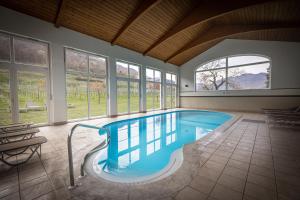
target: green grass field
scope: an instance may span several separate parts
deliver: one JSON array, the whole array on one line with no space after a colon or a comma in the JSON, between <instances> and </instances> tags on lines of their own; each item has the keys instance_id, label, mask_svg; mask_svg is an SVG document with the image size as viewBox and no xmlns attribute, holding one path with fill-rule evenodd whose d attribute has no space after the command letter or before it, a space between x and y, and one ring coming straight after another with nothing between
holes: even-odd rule
<instances>
[{"instance_id":1,"label":"green grass field","mask_svg":"<svg viewBox=\"0 0 300 200\"><path fill-rule=\"evenodd\" d=\"M87 80L83 77L78 77L78 75L68 75L67 76L67 98L66 98L68 107L67 112L68 120L73 119L88 118L88 97L90 101L90 117L103 116L107 114L107 101L105 80L96 78L89 82L89 92L87 89ZM18 90L19 116L19 121L23 122L44 123L48 123L47 97L45 80L45 76L41 74L22 72L18 74ZM118 85L117 98L117 105L118 113L128 113L128 103L130 108L130 112L139 112L139 83L130 83L130 93L128 98L128 92L127 83L124 82ZM0 70L0 125L12 123L9 83L9 75L7 71ZM147 92L146 101L147 110L160 109L160 94L159 89L153 89L152 87L151 91ZM171 96L166 96L167 106L171 106ZM129 98L130 103L127 102Z\"/></svg>"}]
</instances>

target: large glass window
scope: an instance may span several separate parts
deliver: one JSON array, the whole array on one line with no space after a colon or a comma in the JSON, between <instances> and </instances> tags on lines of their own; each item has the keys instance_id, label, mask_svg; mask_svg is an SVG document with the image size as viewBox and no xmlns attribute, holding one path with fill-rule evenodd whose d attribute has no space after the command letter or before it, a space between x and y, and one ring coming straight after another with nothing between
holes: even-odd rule
<instances>
[{"instance_id":1,"label":"large glass window","mask_svg":"<svg viewBox=\"0 0 300 200\"><path fill-rule=\"evenodd\" d=\"M11 97L9 74L8 70L1 70L0 68L0 125L8 124L12 123L12 118L11 101L10 99Z\"/></svg>"},{"instance_id":2,"label":"large glass window","mask_svg":"<svg viewBox=\"0 0 300 200\"><path fill-rule=\"evenodd\" d=\"M0 85L1 83L0 92L0 124L16 123L21 122L30 122L38 124L41 123L48 123L48 90L49 56L49 44L32 39L1 33L0 34Z\"/></svg>"},{"instance_id":3,"label":"large glass window","mask_svg":"<svg viewBox=\"0 0 300 200\"><path fill-rule=\"evenodd\" d=\"M175 108L176 106L176 100L177 82L177 76L175 74L167 73L166 74L166 104L166 108Z\"/></svg>"},{"instance_id":4,"label":"large glass window","mask_svg":"<svg viewBox=\"0 0 300 200\"><path fill-rule=\"evenodd\" d=\"M117 85L117 105L118 113L129 113L138 112L140 107L140 66L122 61L117 61L116 63Z\"/></svg>"},{"instance_id":5,"label":"large glass window","mask_svg":"<svg viewBox=\"0 0 300 200\"><path fill-rule=\"evenodd\" d=\"M106 77L106 59L102 57L70 49L65 49L66 63L66 79L67 99L68 115L68 119L76 119L93 117L106 115L107 100Z\"/></svg>"},{"instance_id":6,"label":"large glass window","mask_svg":"<svg viewBox=\"0 0 300 200\"><path fill-rule=\"evenodd\" d=\"M13 42L14 48L14 58L16 63L27 64L35 66L47 67L48 65L48 45L43 43L25 39L21 38L14 38Z\"/></svg>"},{"instance_id":7,"label":"large glass window","mask_svg":"<svg viewBox=\"0 0 300 200\"><path fill-rule=\"evenodd\" d=\"M256 89L265 89L270 88L270 59L262 56L251 55L244 55L242 56L231 56L224 58L218 59L202 65L197 69L195 76L195 85L196 91L215 90L233 90Z\"/></svg>"},{"instance_id":8,"label":"large glass window","mask_svg":"<svg viewBox=\"0 0 300 200\"><path fill-rule=\"evenodd\" d=\"M160 109L161 107L161 72L157 70L149 69L151 68L146 68L146 102L147 110L151 110Z\"/></svg>"},{"instance_id":9,"label":"large glass window","mask_svg":"<svg viewBox=\"0 0 300 200\"><path fill-rule=\"evenodd\" d=\"M0 61L5 61L9 62L10 60L10 37L7 35L0 34Z\"/></svg>"}]
</instances>

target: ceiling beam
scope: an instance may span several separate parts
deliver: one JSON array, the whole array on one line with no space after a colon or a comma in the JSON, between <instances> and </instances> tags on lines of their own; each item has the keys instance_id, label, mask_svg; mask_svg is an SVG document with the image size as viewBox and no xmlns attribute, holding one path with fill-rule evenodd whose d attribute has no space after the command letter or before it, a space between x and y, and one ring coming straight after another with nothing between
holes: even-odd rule
<instances>
[{"instance_id":1,"label":"ceiling beam","mask_svg":"<svg viewBox=\"0 0 300 200\"><path fill-rule=\"evenodd\" d=\"M168 39L183 31L193 27L200 24L208 21L232 11L253 5L254 5L265 2L270 0L244 0L240 1L235 1L234 3L230 3L225 1L222 4L222 1L206 4L201 3L194 9L190 12L178 23L170 29L161 37L155 42L142 54L147 55L148 55L151 50L152 50Z\"/></svg>"},{"instance_id":2,"label":"ceiling beam","mask_svg":"<svg viewBox=\"0 0 300 200\"><path fill-rule=\"evenodd\" d=\"M148 11L159 3L162 0L143 0L138 7L134 10L132 14L126 22L121 28L112 40L111 43L112 44L116 44L117 41L125 31L129 29L132 24L140 18Z\"/></svg>"},{"instance_id":3,"label":"ceiling beam","mask_svg":"<svg viewBox=\"0 0 300 200\"><path fill-rule=\"evenodd\" d=\"M166 59L165 62L168 62L180 54L198 46L211 42L224 39L227 37L233 36L237 34L239 34L256 31L269 30L273 29L294 28L300 28L299 24L290 25L292 24L275 24L273 25L222 25L214 26L202 34L197 38L181 48Z\"/></svg>"},{"instance_id":4,"label":"ceiling beam","mask_svg":"<svg viewBox=\"0 0 300 200\"><path fill-rule=\"evenodd\" d=\"M60 0L59 3L58 8L56 13L55 22L55 27L58 27L56 28L60 27L61 23L61 20L63 16L64 10L66 6L67 0Z\"/></svg>"}]
</instances>

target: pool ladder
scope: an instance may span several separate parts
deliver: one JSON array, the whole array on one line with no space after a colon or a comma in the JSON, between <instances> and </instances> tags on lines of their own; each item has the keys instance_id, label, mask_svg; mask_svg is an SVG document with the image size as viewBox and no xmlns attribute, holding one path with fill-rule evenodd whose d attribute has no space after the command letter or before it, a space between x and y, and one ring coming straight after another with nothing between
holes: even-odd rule
<instances>
[{"instance_id":1,"label":"pool ladder","mask_svg":"<svg viewBox=\"0 0 300 200\"><path fill-rule=\"evenodd\" d=\"M68 142L68 152L69 168L69 172L70 184L69 189L72 189L78 185L75 184L74 171L73 161L72 146L72 137L74 132L77 127L82 127L96 129L100 130L102 129L106 131L107 135L106 140L101 143L90 151L86 156L85 154L84 160L81 165L80 173L80 177L79 178L84 176L84 164L86 160L87 160L89 156L98 151L105 148L109 145L110 141L110 133L109 129L103 127L99 127L90 125L81 124L77 124L73 126L69 134L68 135L67 144Z\"/></svg>"}]
</instances>

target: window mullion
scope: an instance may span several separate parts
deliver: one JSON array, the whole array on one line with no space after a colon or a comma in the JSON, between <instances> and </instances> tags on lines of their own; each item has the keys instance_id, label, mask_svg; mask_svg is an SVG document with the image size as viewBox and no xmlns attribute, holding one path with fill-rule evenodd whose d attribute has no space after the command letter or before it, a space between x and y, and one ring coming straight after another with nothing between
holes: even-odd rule
<instances>
[{"instance_id":1,"label":"window mullion","mask_svg":"<svg viewBox=\"0 0 300 200\"><path fill-rule=\"evenodd\" d=\"M226 73L225 78L226 83L225 88L226 92L228 89L228 57L226 57L226 70L225 75Z\"/></svg>"}]
</instances>

